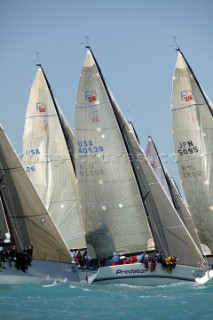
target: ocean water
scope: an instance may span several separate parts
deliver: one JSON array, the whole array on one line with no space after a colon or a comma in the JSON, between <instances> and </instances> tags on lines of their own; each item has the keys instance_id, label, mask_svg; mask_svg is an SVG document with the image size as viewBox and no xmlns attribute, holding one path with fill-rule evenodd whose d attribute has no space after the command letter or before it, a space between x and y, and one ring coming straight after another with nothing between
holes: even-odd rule
<instances>
[{"instance_id":1,"label":"ocean water","mask_svg":"<svg viewBox=\"0 0 213 320\"><path fill-rule=\"evenodd\" d=\"M185 320L197 319L201 320L206 319L213 319L213 286L201 286L195 283L182 283L168 286L148 287L144 287L124 285L93 285L55 282L49 285L37 286L8 286L0 287L0 319L28 320L33 319L45 320L98 319L118 320L119 319L142 319L165 320L169 319L174 320L178 319Z\"/></svg>"}]
</instances>

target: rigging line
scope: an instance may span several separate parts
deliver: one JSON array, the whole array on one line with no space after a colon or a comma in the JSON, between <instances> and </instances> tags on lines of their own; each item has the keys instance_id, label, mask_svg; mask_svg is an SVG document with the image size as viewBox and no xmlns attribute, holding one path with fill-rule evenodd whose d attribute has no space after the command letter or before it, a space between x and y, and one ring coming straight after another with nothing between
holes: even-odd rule
<instances>
[{"instance_id":1,"label":"rigging line","mask_svg":"<svg viewBox=\"0 0 213 320\"><path fill-rule=\"evenodd\" d=\"M3 174L0 180L0 184L1 184L4 178L4 174Z\"/></svg>"},{"instance_id":2,"label":"rigging line","mask_svg":"<svg viewBox=\"0 0 213 320\"><path fill-rule=\"evenodd\" d=\"M174 35L173 34L174 45L171 46L176 46L176 50L179 50L179 46L177 41L177 37Z\"/></svg>"},{"instance_id":3,"label":"rigging line","mask_svg":"<svg viewBox=\"0 0 213 320\"><path fill-rule=\"evenodd\" d=\"M127 116L128 122L132 123L130 122L132 122L131 119L130 113L130 109L127 109Z\"/></svg>"},{"instance_id":4,"label":"rigging line","mask_svg":"<svg viewBox=\"0 0 213 320\"><path fill-rule=\"evenodd\" d=\"M41 63L39 57L39 53L37 50L35 53L36 57L34 61L33 59L33 63L36 63L37 66L41 66Z\"/></svg>"},{"instance_id":5,"label":"rigging line","mask_svg":"<svg viewBox=\"0 0 213 320\"><path fill-rule=\"evenodd\" d=\"M3 215L3 219L5 223L7 230L10 231L9 223L8 223L6 215L6 208L5 208L6 206L4 201L2 191L0 186L0 203L2 210ZM11 235L11 232L10 233Z\"/></svg>"},{"instance_id":6,"label":"rigging line","mask_svg":"<svg viewBox=\"0 0 213 320\"><path fill-rule=\"evenodd\" d=\"M85 42L84 40L81 44L85 45L86 47L90 47L89 40L89 36L87 35L85 35Z\"/></svg>"},{"instance_id":7,"label":"rigging line","mask_svg":"<svg viewBox=\"0 0 213 320\"><path fill-rule=\"evenodd\" d=\"M4 204L5 208L5 214L7 214L10 222L17 237L17 239L21 248L23 248L23 245L21 239L19 235L20 233L20 229L18 233L18 231L16 226L13 221L13 218L19 228L18 222L16 221L16 217L13 217L11 213L7 203L4 198L3 192L2 191L0 187L0 190L1 198ZM12 228L9 228L11 236L15 244L15 241L14 236L12 230L10 230ZM10 193L7 187L6 188L8 192L8 196L10 197ZM11 205L13 206L13 204L11 201Z\"/></svg>"}]
</instances>

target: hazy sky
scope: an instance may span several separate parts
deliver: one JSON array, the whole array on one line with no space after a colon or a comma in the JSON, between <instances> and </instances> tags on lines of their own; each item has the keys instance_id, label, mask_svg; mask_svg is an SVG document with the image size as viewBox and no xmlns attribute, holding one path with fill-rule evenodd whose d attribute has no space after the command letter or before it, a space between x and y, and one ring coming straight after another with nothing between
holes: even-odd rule
<instances>
[{"instance_id":1,"label":"hazy sky","mask_svg":"<svg viewBox=\"0 0 213 320\"><path fill-rule=\"evenodd\" d=\"M151 135L158 149L159 153L165 155L162 159L167 159L166 168L180 186L176 164L172 155L174 151L171 133L171 120L170 103L173 73L177 56L172 35L176 35L178 43L208 96L213 100L213 0L181 0L177 1L169 0L89 0L0 0L0 62L1 66L0 79L1 123L18 154L22 154L22 139L26 110L30 89L36 73L36 52L39 52L39 58L57 100L72 129L74 129L74 117L75 101L80 73L85 55L85 35L89 36L89 43L98 62L107 83L116 100L127 119L133 121L144 150L146 148L147 136Z\"/></svg>"}]
</instances>

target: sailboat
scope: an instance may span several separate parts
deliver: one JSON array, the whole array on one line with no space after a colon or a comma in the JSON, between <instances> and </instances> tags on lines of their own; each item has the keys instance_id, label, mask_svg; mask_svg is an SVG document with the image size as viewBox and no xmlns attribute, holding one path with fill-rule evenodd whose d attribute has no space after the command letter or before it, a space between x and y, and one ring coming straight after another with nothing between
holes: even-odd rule
<instances>
[{"instance_id":1,"label":"sailboat","mask_svg":"<svg viewBox=\"0 0 213 320\"><path fill-rule=\"evenodd\" d=\"M72 262L69 250L38 195L20 162L18 157L15 152L1 125L0 127L0 192L1 206L0 213L1 219L7 227L6 237L7 243L1 239L1 249L9 250L10 246L15 245L18 253L25 251L30 246L33 248L32 261L30 266L26 270L20 269L7 260L0 269L0 285L10 284L36 284L45 283L57 279L71 281L80 281L77 265Z\"/></svg>"},{"instance_id":2,"label":"sailboat","mask_svg":"<svg viewBox=\"0 0 213 320\"><path fill-rule=\"evenodd\" d=\"M177 160L177 164L187 203L193 219L202 247L203 254L208 257L213 254L213 160L213 145L212 141L213 127L213 112L210 101L204 92L195 75L188 63L181 50L177 48L178 54L173 79L172 97L171 101L172 121L172 129L174 145Z\"/></svg>"},{"instance_id":3,"label":"sailboat","mask_svg":"<svg viewBox=\"0 0 213 320\"><path fill-rule=\"evenodd\" d=\"M157 250L162 251L167 255L176 255L179 260L174 272L164 270L161 264L157 264L154 272L140 263L133 263L122 265L106 265L98 269L96 273L88 278L88 283L124 283L138 285L154 285L167 284L182 281L194 281L197 274L205 275L205 268L201 267L205 262L199 250L166 194L143 152L136 136L125 119L107 86L101 71L90 47L87 47L86 56L80 76L76 105L75 124L75 147L76 171L78 179L79 194L81 202L86 241L89 255L91 259L101 259L112 257L113 253L130 256L144 251L153 255Z\"/></svg>"},{"instance_id":4,"label":"sailboat","mask_svg":"<svg viewBox=\"0 0 213 320\"><path fill-rule=\"evenodd\" d=\"M179 190L175 181L170 175L163 164L161 160L155 144L152 138L148 136L148 141L146 151L146 155L153 169L165 191L168 197L174 206L177 212L184 223L186 227L199 249L201 250L201 246L192 218L191 214L188 209L185 201Z\"/></svg>"},{"instance_id":5,"label":"sailboat","mask_svg":"<svg viewBox=\"0 0 213 320\"><path fill-rule=\"evenodd\" d=\"M70 250L86 248L84 232L80 212L80 205L78 196L77 181L75 175L73 133L70 128L66 119L59 107L54 96L51 88L43 69L39 63L37 71L31 90L28 103L23 139L23 152L22 163L29 177L64 239Z\"/></svg>"}]
</instances>

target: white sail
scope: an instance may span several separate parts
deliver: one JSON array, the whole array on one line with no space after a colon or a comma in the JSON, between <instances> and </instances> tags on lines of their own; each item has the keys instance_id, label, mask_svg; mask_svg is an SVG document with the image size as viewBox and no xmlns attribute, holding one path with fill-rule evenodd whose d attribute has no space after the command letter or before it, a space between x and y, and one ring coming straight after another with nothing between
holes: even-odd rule
<instances>
[{"instance_id":1,"label":"white sail","mask_svg":"<svg viewBox=\"0 0 213 320\"><path fill-rule=\"evenodd\" d=\"M154 143L151 137L149 137L148 140L146 151L146 155L149 162L158 178L166 193L169 199L172 201L170 192L167 181L166 180L165 174L165 170L162 164L161 160L157 151Z\"/></svg>"},{"instance_id":2,"label":"white sail","mask_svg":"<svg viewBox=\"0 0 213 320\"><path fill-rule=\"evenodd\" d=\"M2 127L0 127L0 167L1 193L5 200L9 214L8 218L13 229L13 236L17 245L17 248L22 249L29 245L33 245L33 258L39 260L46 260L58 262L71 262L71 257L68 249L61 237L51 218L45 208L22 166Z\"/></svg>"},{"instance_id":3,"label":"white sail","mask_svg":"<svg viewBox=\"0 0 213 320\"><path fill-rule=\"evenodd\" d=\"M186 227L199 249L201 250L201 245L193 222L192 217L187 207L187 205L181 194L173 178L169 174L166 169L163 165L161 161L156 147L151 137L149 137L146 152L147 157L153 169L165 191L168 197L173 204L177 212L184 223Z\"/></svg>"},{"instance_id":4,"label":"white sail","mask_svg":"<svg viewBox=\"0 0 213 320\"><path fill-rule=\"evenodd\" d=\"M70 157L72 162L73 168L75 171L75 167L74 150L74 134L69 125L67 121L67 120L62 112L58 106L59 113L59 117L61 125L64 135L66 142ZM84 243L84 240L83 241Z\"/></svg>"},{"instance_id":5,"label":"white sail","mask_svg":"<svg viewBox=\"0 0 213 320\"><path fill-rule=\"evenodd\" d=\"M143 200L145 205L147 214L150 220L155 240L159 249L169 255L174 255L178 257L179 263L194 266L199 262L204 264L204 260L199 249L187 229L167 195L151 166L145 154L131 130L129 130L129 127L120 109L115 102L114 107L115 112L117 111L117 119L120 124L126 144L128 147L132 162L134 166L140 189L143 196Z\"/></svg>"},{"instance_id":6,"label":"white sail","mask_svg":"<svg viewBox=\"0 0 213 320\"><path fill-rule=\"evenodd\" d=\"M50 282L57 279L69 281L80 281L77 265L71 263L71 258L69 250L36 191L20 162L2 127L0 125L0 193L4 209L6 219L10 234L7 234L7 239L11 239L10 243L4 241L4 248L11 249L15 244L17 251L16 260L12 260L8 257L5 262L1 262L0 285L5 285L38 284ZM25 260L30 245L31 247L31 258L32 260L29 266L29 260Z\"/></svg>"},{"instance_id":7,"label":"white sail","mask_svg":"<svg viewBox=\"0 0 213 320\"><path fill-rule=\"evenodd\" d=\"M73 138L71 130L65 118L55 102L52 91L41 66L39 66L31 89L26 115L26 119L23 140L23 155L22 163L31 180L47 209L61 233L68 246L70 249L86 247L81 218L80 213L80 206L78 196L77 183L72 161L73 149Z\"/></svg>"},{"instance_id":8,"label":"white sail","mask_svg":"<svg viewBox=\"0 0 213 320\"><path fill-rule=\"evenodd\" d=\"M213 127L212 110L209 104L209 101L203 92L191 68L180 50L179 50L173 78L172 99L171 103L172 117L172 128L175 151L177 159L177 163L181 180L185 194L187 202L190 211L201 242L204 254L213 254L213 239L212 235L213 231L213 144L212 140L213 134Z\"/></svg>"},{"instance_id":9,"label":"white sail","mask_svg":"<svg viewBox=\"0 0 213 320\"><path fill-rule=\"evenodd\" d=\"M99 258L110 256L115 252L137 252L143 250L150 250L155 248L155 246L135 177L130 159L112 108L111 100L97 64L89 47L86 56L80 77L77 98L75 120L75 143L76 169L80 196L83 212L87 246L90 256Z\"/></svg>"}]
</instances>

